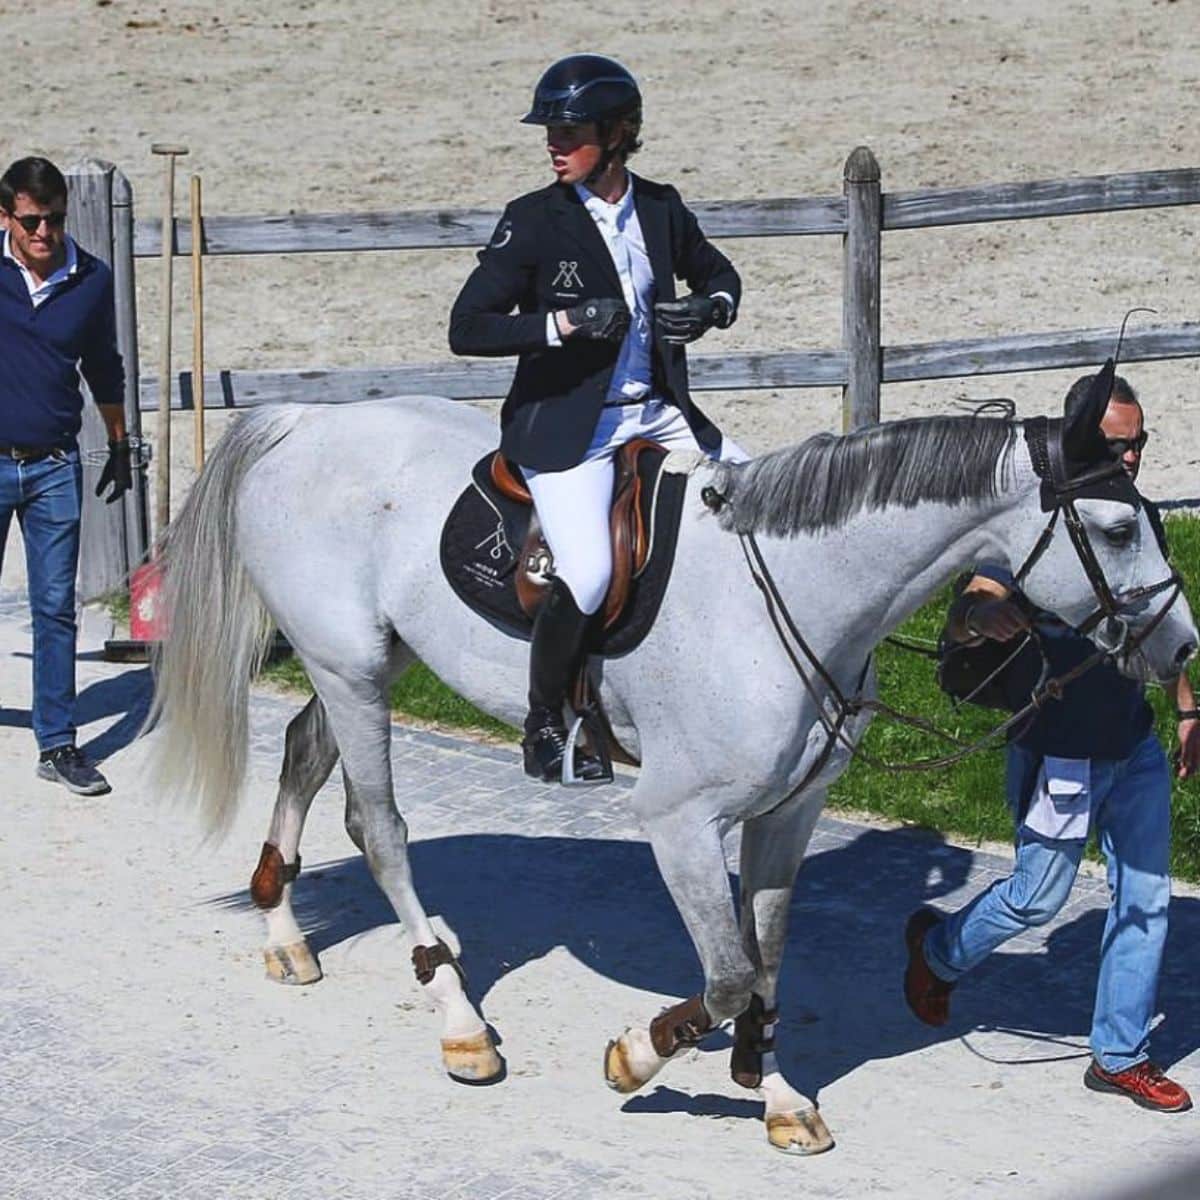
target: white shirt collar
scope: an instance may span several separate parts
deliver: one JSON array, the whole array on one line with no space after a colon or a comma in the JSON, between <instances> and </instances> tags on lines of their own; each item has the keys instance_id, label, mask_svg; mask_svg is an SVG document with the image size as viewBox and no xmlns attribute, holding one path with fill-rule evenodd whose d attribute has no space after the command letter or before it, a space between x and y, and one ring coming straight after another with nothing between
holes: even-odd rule
<instances>
[{"instance_id":1,"label":"white shirt collar","mask_svg":"<svg viewBox=\"0 0 1200 1200\"><path fill-rule=\"evenodd\" d=\"M611 204L597 195L580 182L573 185L582 202L596 220L615 225L619 228L623 228L634 209L634 179L631 173L627 173L627 186L622 198Z\"/></svg>"},{"instance_id":2,"label":"white shirt collar","mask_svg":"<svg viewBox=\"0 0 1200 1200\"><path fill-rule=\"evenodd\" d=\"M3 242L3 257L14 262L21 272L31 296L47 293L53 288L64 282L78 271L78 256L75 243L70 236L65 238L66 259L64 264L43 281L38 282L26 266L11 251L11 234L9 230L5 230Z\"/></svg>"}]
</instances>

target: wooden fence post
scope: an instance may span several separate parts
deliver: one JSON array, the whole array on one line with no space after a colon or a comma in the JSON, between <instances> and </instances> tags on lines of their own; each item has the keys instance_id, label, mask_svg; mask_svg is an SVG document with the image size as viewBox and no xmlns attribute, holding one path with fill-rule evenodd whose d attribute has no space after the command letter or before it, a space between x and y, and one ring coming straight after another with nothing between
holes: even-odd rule
<instances>
[{"instance_id":1,"label":"wooden fence post","mask_svg":"<svg viewBox=\"0 0 1200 1200\"><path fill-rule=\"evenodd\" d=\"M80 602L91 601L123 586L128 573L124 511L121 504L108 505L93 493L101 468L89 460L107 454L107 430L94 404L85 402L79 441L83 470L81 541L77 591ZM112 164L93 159L85 159L68 168L68 232L81 247L111 266L113 258Z\"/></svg>"},{"instance_id":2,"label":"wooden fence post","mask_svg":"<svg viewBox=\"0 0 1200 1200\"><path fill-rule=\"evenodd\" d=\"M132 191L129 181L119 169L114 169L112 177L113 235L112 244L117 340L125 368L125 398L124 402L126 429L131 438L141 439L140 392L134 260L134 223ZM132 488L125 494L123 503L126 540L126 569L132 570L148 559L149 549L148 500L148 470L134 468ZM139 449L135 449L134 463L143 457Z\"/></svg>"},{"instance_id":3,"label":"wooden fence post","mask_svg":"<svg viewBox=\"0 0 1200 1200\"><path fill-rule=\"evenodd\" d=\"M880 343L880 273L882 208L879 164L870 148L859 146L849 155L844 168L844 191L847 213L847 225L844 240L843 342L847 357L847 382L843 389L843 433L879 421L882 362Z\"/></svg>"}]
</instances>

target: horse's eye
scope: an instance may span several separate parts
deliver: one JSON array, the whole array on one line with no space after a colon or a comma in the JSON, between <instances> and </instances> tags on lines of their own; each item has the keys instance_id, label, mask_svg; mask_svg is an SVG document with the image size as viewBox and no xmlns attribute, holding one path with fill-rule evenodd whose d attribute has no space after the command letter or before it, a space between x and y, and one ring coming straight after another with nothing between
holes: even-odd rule
<instances>
[{"instance_id":1,"label":"horse's eye","mask_svg":"<svg viewBox=\"0 0 1200 1200\"><path fill-rule=\"evenodd\" d=\"M1128 522L1103 529L1104 538L1112 545L1119 548L1128 546L1133 541L1136 531L1136 525Z\"/></svg>"}]
</instances>

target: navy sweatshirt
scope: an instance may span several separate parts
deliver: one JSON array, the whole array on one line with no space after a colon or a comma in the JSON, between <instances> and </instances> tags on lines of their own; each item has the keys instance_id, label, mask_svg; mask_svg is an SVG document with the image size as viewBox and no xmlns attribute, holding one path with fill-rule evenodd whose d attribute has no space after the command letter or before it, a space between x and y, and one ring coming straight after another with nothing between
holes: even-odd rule
<instances>
[{"instance_id":1,"label":"navy sweatshirt","mask_svg":"<svg viewBox=\"0 0 1200 1200\"><path fill-rule=\"evenodd\" d=\"M70 446L80 430L83 403L78 376L82 372L97 403L122 405L124 398L124 366L116 344L112 275L107 265L77 246L77 270L35 309L18 265L0 255L0 444L23 447Z\"/></svg>"}]
</instances>

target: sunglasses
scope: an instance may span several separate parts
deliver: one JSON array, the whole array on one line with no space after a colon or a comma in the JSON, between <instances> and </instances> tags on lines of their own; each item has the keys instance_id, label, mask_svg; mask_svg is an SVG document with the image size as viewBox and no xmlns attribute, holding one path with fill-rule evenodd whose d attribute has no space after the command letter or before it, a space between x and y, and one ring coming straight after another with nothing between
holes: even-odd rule
<instances>
[{"instance_id":1,"label":"sunglasses","mask_svg":"<svg viewBox=\"0 0 1200 1200\"><path fill-rule=\"evenodd\" d=\"M1115 455L1119 457L1130 451L1140 454L1147 443L1149 434L1144 430L1134 438L1120 438L1106 439L1109 450Z\"/></svg>"},{"instance_id":2,"label":"sunglasses","mask_svg":"<svg viewBox=\"0 0 1200 1200\"><path fill-rule=\"evenodd\" d=\"M26 233L33 234L37 232L44 220L49 229L63 228L67 215L65 211L52 211L47 213L18 215L9 213L9 217L20 225Z\"/></svg>"}]
</instances>

